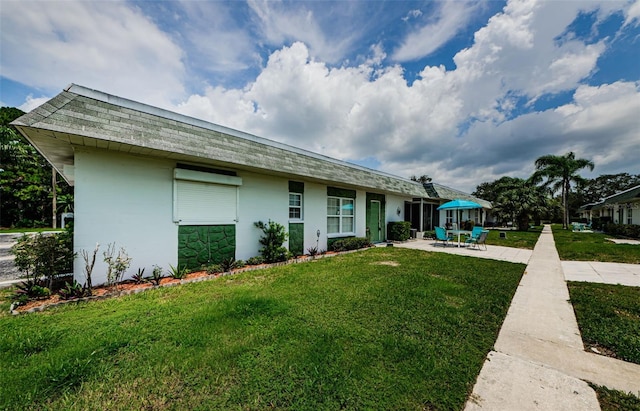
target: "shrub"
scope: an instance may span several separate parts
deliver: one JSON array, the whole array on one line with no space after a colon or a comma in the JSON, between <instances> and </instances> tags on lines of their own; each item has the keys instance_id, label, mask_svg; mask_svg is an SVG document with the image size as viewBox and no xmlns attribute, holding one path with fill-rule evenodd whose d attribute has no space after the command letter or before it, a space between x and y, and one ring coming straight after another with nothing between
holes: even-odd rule
<instances>
[{"instance_id":1,"label":"shrub","mask_svg":"<svg viewBox=\"0 0 640 411\"><path fill-rule=\"evenodd\" d=\"M263 236L259 239L259 243L263 246L260 250L265 262L270 263L282 261L286 261L289 255L288 250L283 245L288 236L283 225L269 220L267 224L266 224L261 221L255 222L254 225L263 231Z\"/></svg>"},{"instance_id":2,"label":"shrub","mask_svg":"<svg viewBox=\"0 0 640 411\"><path fill-rule=\"evenodd\" d=\"M63 232L55 234L46 234L39 233L33 236L23 235L11 249L15 257L14 263L18 269L26 274L27 276L35 279L45 277L48 279L48 287L51 288L55 277L73 271L73 262L75 255L73 251L72 234L69 229Z\"/></svg>"},{"instance_id":3,"label":"shrub","mask_svg":"<svg viewBox=\"0 0 640 411\"><path fill-rule=\"evenodd\" d=\"M24 304L30 300L35 299L41 299L46 298L50 296L50 289L44 286L40 280L32 278L16 285L16 291L12 298L12 300L20 305Z\"/></svg>"},{"instance_id":4,"label":"shrub","mask_svg":"<svg viewBox=\"0 0 640 411\"><path fill-rule=\"evenodd\" d=\"M259 265L264 263L264 258L261 256L253 256L255 257L250 257L246 262L247 265Z\"/></svg>"},{"instance_id":5,"label":"shrub","mask_svg":"<svg viewBox=\"0 0 640 411\"><path fill-rule=\"evenodd\" d=\"M315 247L309 247L307 250L308 254L313 257L314 255L315 257L318 253L318 248L317 246Z\"/></svg>"},{"instance_id":6,"label":"shrub","mask_svg":"<svg viewBox=\"0 0 640 411\"><path fill-rule=\"evenodd\" d=\"M615 224L606 224L603 229L607 234L616 235L631 238L640 238L640 225L632 224Z\"/></svg>"},{"instance_id":7,"label":"shrub","mask_svg":"<svg viewBox=\"0 0 640 411\"><path fill-rule=\"evenodd\" d=\"M219 265L222 270L222 272L228 272L236 268L238 268L236 260L233 258L229 258L227 259L223 259Z\"/></svg>"},{"instance_id":8,"label":"shrub","mask_svg":"<svg viewBox=\"0 0 640 411\"><path fill-rule=\"evenodd\" d=\"M205 267L205 272L206 270L207 274L216 274L224 272L220 264L213 264Z\"/></svg>"},{"instance_id":9,"label":"shrub","mask_svg":"<svg viewBox=\"0 0 640 411\"><path fill-rule=\"evenodd\" d=\"M137 271L132 277L132 280L137 284L141 284L145 282L146 280L144 276L144 274L145 268L140 269L139 267Z\"/></svg>"},{"instance_id":10,"label":"shrub","mask_svg":"<svg viewBox=\"0 0 640 411\"><path fill-rule=\"evenodd\" d=\"M116 257L115 254L115 243L111 243L103 254L104 260L107 264L107 279L108 285L113 286L120 282L125 272L128 268L132 259L127 254L124 248L121 247Z\"/></svg>"},{"instance_id":11,"label":"shrub","mask_svg":"<svg viewBox=\"0 0 640 411\"><path fill-rule=\"evenodd\" d=\"M173 265L169 264L170 268L169 272L170 276L174 278L175 279L183 279L189 272L189 271L186 266L182 268L179 268L179 266L174 267Z\"/></svg>"},{"instance_id":12,"label":"shrub","mask_svg":"<svg viewBox=\"0 0 640 411\"><path fill-rule=\"evenodd\" d=\"M338 241L333 242L331 246L333 251L345 251L352 250L369 247L372 245L368 238L364 237L351 237L347 238L336 240Z\"/></svg>"},{"instance_id":13,"label":"shrub","mask_svg":"<svg viewBox=\"0 0 640 411\"><path fill-rule=\"evenodd\" d=\"M235 263L235 268L242 268L246 266L247 264L242 260L236 260Z\"/></svg>"},{"instance_id":14,"label":"shrub","mask_svg":"<svg viewBox=\"0 0 640 411\"><path fill-rule=\"evenodd\" d=\"M67 300L75 298L82 298L85 294L85 288L75 280L71 284L68 282L65 283L65 287L58 291L58 293L62 299Z\"/></svg>"},{"instance_id":15,"label":"shrub","mask_svg":"<svg viewBox=\"0 0 640 411\"><path fill-rule=\"evenodd\" d=\"M86 282L85 281L85 286L89 295L93 294L92 293L92 273L95 263L96 258L99 248L99 244L97 242L92 255L91 258L86 250L81 250L81 254L85 263L84 269L84 273Z\"/></svg>"},{"instance_id":16,"label":"shrub","mask_svg":"<svg viewBox=\"0 0 640 411\"><path fill-rule=\"evenodd\" d=\"M399 222L388 222L388 239L392 241L407 241L410 237L410 229L411 225L410 222L403 221Z\"/></svg>"},{"instance_id":17,"label":"shrub","mask_svg":"<svg viewBox=\"0 0 640 411\"><path fill-rule=\"evenodd\" d=\"M161 279L163 278L162 273L162 268L156 265L154 265L151 276L146 278L149 281L153 284L157 285L156 286L160 284Z\"/></svg>"}]
</instances>

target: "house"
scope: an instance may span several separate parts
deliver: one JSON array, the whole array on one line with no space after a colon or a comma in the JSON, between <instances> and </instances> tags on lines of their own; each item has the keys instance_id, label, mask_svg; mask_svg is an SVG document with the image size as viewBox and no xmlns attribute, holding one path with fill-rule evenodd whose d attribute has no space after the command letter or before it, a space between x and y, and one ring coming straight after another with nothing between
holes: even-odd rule
<instances>
[{"instance_id":1,"label":"house","mask_svg":"<svg viewBox=\"0 0 640 411\"><path fill-rule=\"evenodd\" d=\"M581 206L578 210L580 217L589 220L596 218L605 218L614 223L621 224L636 224L640 225L640 185L628 189L607 197L598 202L588 204Z\"/></svg>"},{"instance_id":2,"label":"house","mask_svg":"<svg viewBox=\"0 0 640 411\"><path fill-rule=\"evenodd\" d=\"M229 257L245 259L259 254L260 231L253 222L271 220L284 225L290 235L286 246L293 254L303 254L310 246L325 250L334 239L353 236L368 237L373 242L386 241L386 223L406 219L406 205L418 201L435 205L447 200L428 192L422 184L186 116L77 85L70 85L57 96L12 123L74 188L75 198L74 251L91 250L100 242L103 251L109 243L124 248L132 258L131 269L176 266L194 268ZM93 276L94 285L106 282L106 267L99 254ZM83 283L83 260L77 257L74 267L75 278Z\"/></svg>"}]
</instances>

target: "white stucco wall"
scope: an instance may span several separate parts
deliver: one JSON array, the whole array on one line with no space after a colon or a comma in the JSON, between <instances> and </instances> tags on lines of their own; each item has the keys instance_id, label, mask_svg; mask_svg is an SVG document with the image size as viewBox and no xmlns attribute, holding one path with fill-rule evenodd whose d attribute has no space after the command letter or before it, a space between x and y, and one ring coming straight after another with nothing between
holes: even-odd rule
<instances>
[{"instance_id":1,"label":"white stucco wall","mask_svg":"<svg viewBox=\"0 0 640 411\"><path fill-rule=\"evenodd\" d=\"M304 233L304 252L306 253L308 248L312 247L316 247L317 238L317 231L320 230L320 237L317 245L319 250L327 250L327 186L321 184L305 182L303 203Z\"/></svg>"},{"instance_id":2,"label":"white stucco wall","mask_svg":"<svg viewBox=\"0 0 640 411\"><path fill-rule=\"evenodd\" d=\"M236 225L236 258L244 260L259 254L260 245L258 241L262 234L261 230L253 225L257 221L267 222L271 220L284 226L288 231L288 179L280 178L245 172L237 172L238 176L244 180L240 188L239 199L239 220ZM288 247L287 241L284 247Z\"/></svg>"},{"instance_id":3,"label":"white stucco wall","mask_svg":"<svg viewBox=\"0 0 640 411\"><path fill-rule=\"evenodd\" d=\"M103 260L103 253L109 243L115 243L117 248L123 247L132 258L130 269L124 274L126 279L139 268L144 268L149 275L155 263L168 270L169 264L177 265L177 225L173 223L172 197L173 193L173 162L149 159L111 152L86 149L75 149L75 201L74 250L77 254L74 266L75 279L84 284L84 261L80 253L84 249L91 253L98 242L100 247L92 277L94 285L106 282L106 265Z\"/></svg>"}]
</instances>

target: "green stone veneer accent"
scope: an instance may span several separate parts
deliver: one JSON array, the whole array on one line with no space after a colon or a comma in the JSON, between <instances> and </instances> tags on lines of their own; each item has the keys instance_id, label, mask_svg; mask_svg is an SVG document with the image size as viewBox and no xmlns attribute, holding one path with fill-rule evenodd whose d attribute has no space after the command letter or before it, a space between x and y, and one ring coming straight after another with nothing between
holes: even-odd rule
<instances>
[{"instance_id":1,"label":"green stone veneer accent","mask_svg":"<svg viewBox=\"0 0 640 411\"><path fill-rule=\"evenodd\" d=\"M204 264L219 264L223 259L235 258L235 249L236 243L235 236L235 225L209 225L205 226L179 226L178 235L178 264L179 268L186 267L189 269L198 269Z\"/></svg>"},{"instance_id":2,"label":"green stone veneer accent","mask_svg":"<svg viewBox=\"0 0 640 411\"><path fill-rule=\"evenodd\" d=\"M297 255L304 255L304 223L289 223L289 250L292 254Z\"/></svg>"}]
</instances>

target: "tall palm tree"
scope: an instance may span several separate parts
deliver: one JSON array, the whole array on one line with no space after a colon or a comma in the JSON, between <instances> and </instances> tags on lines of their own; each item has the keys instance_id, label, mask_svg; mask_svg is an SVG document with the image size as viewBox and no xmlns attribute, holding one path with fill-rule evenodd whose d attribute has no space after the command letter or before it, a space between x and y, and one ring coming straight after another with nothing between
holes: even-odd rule
<instances>
[{"instance_id":1,"label":"tall palm tree","mask_svg":"<svg viewBox=\"0 0 640 411\"><path fill-rule=\"evenodd\" d=\"M540 183L546 177L543 186L550 186L555 191L561 191L564 212L563 219L563 228L568 228L569 224L569 216L568 195L571 190L571 184L574 183L584 182L583 178L576 173L580 170L586 168L593 170L594 164L591 160L583 159L576 159L574 152L570 152L562 156L552 155L546 155L538 158L535 162L536 170L530 180Z\"/></svg>"}]
</instances>

